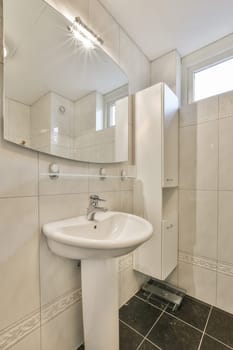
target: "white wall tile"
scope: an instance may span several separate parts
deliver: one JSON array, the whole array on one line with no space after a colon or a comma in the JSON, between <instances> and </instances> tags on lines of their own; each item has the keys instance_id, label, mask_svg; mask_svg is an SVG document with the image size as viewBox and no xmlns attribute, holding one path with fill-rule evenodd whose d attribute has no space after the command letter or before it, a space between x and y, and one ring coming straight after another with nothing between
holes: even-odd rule
<instances>
[{"instance_id":1,"label":"white wall tile","mask_svg":"<svg viewBox=\"0 0 233 350\"><path fill-rule=\"evenodd\" d=\"M180 127L182 127L190 125L194 125L199 123L203 123L209 121L218 119L218 96L214 96L197 102L196 103L186 104L180 108Z\"/></svg>"},{"instance_id":2,"label":"white wall tile","mask_svg":"<svg viewBox=\"0 0 233 350\"><path fill-rule=\"evenodd\" d=\"M215 305L216 301L216 272L190 264L185 263L180 261L179 265L178 276L178 286L187 290L187 294L210 304Z\"/></svg>"},{"instance_id":3,"label":"white wall tile","mask_svg":"<svg viewBox=\"0 0 233 350\"><path fill-rule=\"evenodd\" d=\"M39 200L40 220L40 225L53 221L55 221L71 217L78 216L86 214L86 209L88 206L88 193L82 194L73 194L61 195L41 196Z\"/></svg>"},{"instance_id":4,"label":"white wall tile","mask_svg":"<svg viewBox=\"0 0 233 350\"><path fill-rule=\"evenodd\" d=\"M187 104L181 107L179 111L179 126L182 127L188 126L191 125L196 125L197 123L197 104L195 103L191 103L193 104Z\"/></svg>"},{"instance_id":5,"label":"white wall tile","mask_svg":"<svg viewBox=\"0 0 233 350\"><path fill-rule=\"evenodd\" d=\"M217 280L217 302L216 306L228 312L233 313L233 300L232 296L233 284L233 277L218 273Z\"/></svg>"},{"instance_id":6,"label":"white wall tile","mask_svg":"<svg viewBox=\"0 0 233 350\"><path fill-rule=\"evenodd\" d=\"M217 190L218 182L218 121L214 121L206 123L200 124L197 127L197 165L196 188L198 189L213 190Z\"/></svg>"},{"instance_id":7,"label":"white wall tile","mask_svg":"<svg viewBox=\"0 0 233 350\"><path fill-rule=\"evenodd\" d=\"M233 117L233 93L232 91L227 93L219 95L219 116L220 118L229 117Z\"/></svg>"},{"instance_id":8,"label":"white wall tile","mask_svg":"<svg viewBox=\"0 0 233 350\"><path fill-rule=\"evenodd\" d=\"M0 231L0 274L1 278L0 299L0 329L5 327L14 322L20 319L34 310L39 308L40 303L39 294L39 230L37 216L38 214L37 197L29 197L27 198L16 198L0 199L0 210L1 214Z\"/></svg>"},{"instance_id":9,"label":"white wall tile","mask_svg":"<svg viewBox=\"0 0 233 350\"><path fill-rule=\"evenodd\" d=\"M77 261L64 258L58 256L52 253L48 247L46 238L42 236L40 244L40 268L41 272L40 276L41 296L41 306L49 303L56 299L59 296L73 289L77 289L81 287L81 272L80 267L77 266Z\"/></svg>"},{"instance_id":10,"label":"white wall tile","mask_svg":"<svg viewBox=\"0 0 233 350\"><path fill-rule=\"evenodd\" d=\"M121 191L120 194L120 210L123 212L132 213L133 211L133 192L131 191Z\"/></svg>"},{"instance_id":11,"label":"white wall tile","mask_svg":"<svg viewBox=\"0 0 233 350\"><path fill-rule=\"evenodd\" d=\"M149 82L150 65L147 59L121 29L121 45L118 25L106 12L102 10L102 6L94 0L47 0L52 6L69 18L79 16L96 31L103 33L105 43L112 54L116 55L115 60L119 61L119 49L121 64L126 70L130 77L130 91L136 91L148 86ZM88 189L87 184L74 180L62 180L58 183L51 185L50 180L40 180L39 207L35 211L35 216L32 220L33 225L37 226L40 219L40 225L46 222L85 214L88 203L88 193L98 190L97 194L107 199L107 208L114 210L120 210L122 204L119 190L121 186L114 181L110 186L103 187L93 184ZM40 155L40 171L38 167L38 157L36 153L9 144L1 141L0 146L1 168L2 180L0 186L0 196L32 196L38 194L38 172L46 170L49 161L57 161L57 158ZM32 288L37 288L39 278L35 269L35 259L38 263L38 236L37 241L31 242L22 249L18 249L16 253L17 259L13 257L7 262L9 269L4 268L4 272L15 270L12 274L7 274L8 281L0 291L7 299L6 306L10 303L14 306L9 308L9 319L4 316L4 325L21 317L21 309L25 313L31 312L40 302L36 300L35 305L31 302L31 292L36 299L37 295ZM69 288L80 286L80 270L76 268L75 262L70 261L56 257L49 251L44 238L41 241L41 297L42 304L51 301ZM47 324L43 326L42 339L42 348L50 350L55 349L74 349L82 343L82 319L79 305L76 311L70 309L63 313ZM31 219L30 214L26 220L22 213L28 208L24 204L24 199L20 197L17 208L11 206L11 222L17 227L12 229L19 237L23 238L25 233L19 223L26 225ZM33 343L33 333L15 346L15 350L37 349L37 342ZM70 161L60 160L62 170L76 171L76 165ZM132 274L132 286L137 286L138 279ZM78 164L79 171L85 171L87 166ZM1 220L4 231L12 230ZM124 293L125 298L129 298L131 294L126 289ZM125 190L131 190L129 185L121 187ZM11 284L15 286L8 294L8 289ZM89 22L89 9L92 17ZM38 199L27 198L28 201ZM34 210L31 202L30 210ZM23 265L27 258L27 266ZM111 24L110 30L105 29ZM1 95L2 84L0 84L0 93ZM126 208L131 208L128 202ZM72 194L86 191L81 194ZM22 292L19 286L23 285ZM23 302L18 306L19 300ZM116 166L118 173L120 168ZM34 229L30 229L31 234ZM0 73L0 82L2 78Z\"/></svg>"},{"instance_id":12,"label":"white wall tile","mask_svg":"<svg viewBox=\"0 0 233 350\"><path fill-rule=\"evenodd\" d=\"M218 246L218 258L220 261L233 264L233 233L232 235L233 219L232 211L233 205L233 191L219 191L219 223Z\"/></svg>"},{"instance_id":13,"label":"white wall tile","mask_svg":"<svg viewBox=\"0 0 233 350\"><path fill-rule=\"evenodd\" d=\"M106 178L102 180L99 179L99 177L95 178L96 177L90 177L89 180L89 192L95 193L96 192L117 191L121 190L120 189L120 177L119 179L115 178ZM99 175L100 168L104 168L106 171L106 176L118 176L120 175L119 171L118 166L113 164L112 165L102 164L104 165L98 164L90 164L89 169L89 174L92 175Z\"/></svg>"},{"instance_id":14,"label":"white wall tile","mask_svg":"<svg viewBox=\"0 0 233 350\"><path fill-rule=\"evenodd\" d=\"M196 126L188 126L180 129L180 180L179 184L181 189L194 189L217 190L218 170L218 121L212 121L207 123L199 124Z\"/></svg>"},{"instance_id":15,"label":"white wall tile","mask_svg":"<svg viewBox=\"0 0 233 350\"><path fill-rule=\"evenodd\" d=\"M179 148L180 152L179 159L180 168L179 169L179 184L181 189L194 189L196 186L196 158L197 160L196 152L197 126L188 126L180 129L180 143Z\"/></svg>"},{"instance_id":16,"label":"white wall tile","mask_svg":"<svg viewBox=\"0 0 233 350\"><path fill-rule=\"evenodd\" d=\"M146 276L133 270L134 269L131 268L120 271L119 276L119 305L121 306L127 302L141 287L145 282L147 278Z\"/></svg>"},{"instance_id":17,"label":"white wall tile","mask_svg":"<svg viewBox=\"0 0 233 350\"><path fill-rule=\"evenodd\" d=\"M225 118L220 120L219 125L219 186L220 190L233 190L233 159L232 155L233 145L233 118Z\"/></svg>"},{"instance_id":18,"label":"white wall tile","mask_svg":"<svg viewBox=\"0 0 233 350\"><path fill-rule=\"evenodd\" d=\"M49 173L49 167L51 163L56 163L60 169L60 173L72 174L76 174L87 175L86 177L63 177L61 176L57 179L51 179L47 176L39 176L39 191L40 195L65 194L71 193L74 194L80 193L84 193L88 192L88 164L71 161L60 158L56 158L48 155L39 154L39 174L45 173Z\"/></svg>"},{"instance_id":19,"label":"white wall tile","mask_svg":"<svg viewBox=\"0 0 233 350\"><path fill-rule=\"evenodd\" d=\"M217 223L218 221L217 216L218 204L217 191L195 191L181 190L179 198L179 249L182 251L192 255L205 257L216 260L217 256Z\"/></svg>"},{"instance_id":20,"label":"white wall tile","mask_svg":"<svg viewBox=\"0 0 233 350\"><path fill-rule=\"evenodd\" d=\"M120 181L120 190L123 191L132 191L133 189L133 187L134 179L125 179L122 181ZM128 170L127 171L127 166L121 166L119 170L119 174L121 174L121 170L125 170L126 171L126 175L129 175L130 177Z\"/></svg>"},{"instance_id":21,"label":"white wall tile","mask_svg":"<svg viewBox=\"0 0 233 350\"><path fill-rule=\"evenodd\" d=\"M53 300L58 296L74 288L79 288L81 284L80 275L80 268L77 267L77 261L63 258L57 256L50 251L47 245L46 239L44 237L41 233L40 255L41 287L41 302L43 305ZM40 223L41 225L48 222L55 221L76 216L85 215L88 204L88 197L86 193L85 194L48 196L40 197Z\"/></svg>"},{"instance_id":22,"label":"white wall tile","mask_svg":"<svg viewBox=\"0 0 233 350\"><path fill-rule=\"evenodd\" d=\"M197 122L200 123L218 119L218 96L214 96L197 102Z\"/></svg>"},{"instance_id":23,"label":"white wall tile","mask_svg":"<svg viewBox=\"0 0 233 350\"><path fill-rule=\"evenodd\" d=\"M0 197L21 196L28 196L37 195L38 191L38 164L37 153L29 150L26 150L15 145L3 141L0 144L0 160L1 158L0 167L1 178L0 185Z\"/></svg>"},{"instance_id":24,"label":"white wall tile","mask_svg":"<svg viewBox=\"0 0 233 350\"><path fill-rule=\"evenodd\" d=\"M42 326L41 331L41 348L44 350L73 350L78 348L83 342L82 316L81 303L76 303L64 312L53 319L49 322Z\"/></svg>"}]
</instances>

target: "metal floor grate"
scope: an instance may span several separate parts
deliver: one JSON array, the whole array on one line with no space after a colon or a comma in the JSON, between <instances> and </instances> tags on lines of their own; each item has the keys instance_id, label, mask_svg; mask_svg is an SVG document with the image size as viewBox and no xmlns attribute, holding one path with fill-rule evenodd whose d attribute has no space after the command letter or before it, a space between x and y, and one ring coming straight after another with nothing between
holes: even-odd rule
<instances>
[{"instance_id":1,"label":"metal floor grate","mask_svg":"<svg viewBox=\"0 0 233 350\"><path fill-rule=\"evenodd\" d=\"M145 283L143 287L142 286L143 291L150 293L148 296L148 299L153 295L158 297L170 303L173 311L177 310L180 306L186 293L186 291L182 289L173 286L173 285L155 279L151 279L146 283Z\"/></svg>"}]
</instances>

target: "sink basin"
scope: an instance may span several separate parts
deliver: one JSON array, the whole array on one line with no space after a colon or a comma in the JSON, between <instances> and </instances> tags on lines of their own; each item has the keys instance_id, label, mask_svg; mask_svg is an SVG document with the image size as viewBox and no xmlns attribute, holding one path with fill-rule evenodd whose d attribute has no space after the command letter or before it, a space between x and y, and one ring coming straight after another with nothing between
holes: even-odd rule
<instances>
[{"instance_id":1,"label":"sink basin","mask_svg":"<svg viewBox=\"0 0 233 350\"><path fill-rule=\"evenodd\" d=\"M48 244L51 251L56 254L63 257L73 259L81 259L82 308L83 312L83 321L85 350L119 350L119 327L118 312L119 306L118 289L118 264L115 258L129 253L146 241L152 236L152 225L142 218L129 214L118 212L109 211L109 212L100 212L95 214L95 221L88 221L86 216L82 216L60 221L50 223L43 225L43 231L47 238Z\"/></svg>"},{"instance_id":2,"label":"sink basin","mask_svg":"<svg viewBox=\"0 0 233 350\"><path fill-rule=\"evenodd\" d=\"M124 255L132 251L152 236L152 227L150 223L143 219L134 215L123 213L110 211L105 213L96 213L95 217L95 221L88 221L86 217L82 216L43 225L43 231L47 238L49 247L55 254L72 259L103 259L117 257Z\"/></svg>"}]
</instances>

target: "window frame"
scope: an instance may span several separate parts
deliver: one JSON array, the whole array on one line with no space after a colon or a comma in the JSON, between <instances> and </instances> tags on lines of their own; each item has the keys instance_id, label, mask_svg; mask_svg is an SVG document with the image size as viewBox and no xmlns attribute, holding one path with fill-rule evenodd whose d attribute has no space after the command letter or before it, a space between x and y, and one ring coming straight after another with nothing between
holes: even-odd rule
<instances>
[{"instance_id":1,"label":"window frame","mask_svg":"<svg viewBox=\"0 0 233 350\"><path fill-rule=\"evenodd\" d=\"M189 104L194 102L194 73L210 67L227 60L233 57L233 33L227 36L194 52L182 58L182 104Z\"/></svg>"},{"instance_id":2,"label":"window frame","mask_svg":"<svg viewBox=\"0 0 233 350\"><path fill-rule=\"evenodd\" d=\"M199 100L195 100L195 93L194 95L195 89L195 74L202 71L215 66L229 60L233 58L233 52L231 56L229 56L222 58L218 57L218 60L216 57L213 59L211 59L201 63L189 70L189 101L193 101L189 103L200 101ZM211 95L207 97L206 97L207 99L215 95ZM220 92L219 94L226 92L228 91L222 91L224 92Z\"/></svg>"}]
</instances>

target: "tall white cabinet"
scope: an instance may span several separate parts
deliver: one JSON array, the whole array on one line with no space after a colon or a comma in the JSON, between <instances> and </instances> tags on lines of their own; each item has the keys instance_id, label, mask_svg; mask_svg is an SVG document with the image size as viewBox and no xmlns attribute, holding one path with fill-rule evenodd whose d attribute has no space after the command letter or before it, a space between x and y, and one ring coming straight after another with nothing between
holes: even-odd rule
<instances>
[{"instance_id":1,"label":"tall white cabinet","mask_svg":"<svg viewBox=\"0 0 233 350\"><path fill-rule=\"evenodd\" d=\"M137 180L135 184L134 199L134 209L135 213L144 217L152 223L154 229L152 238L134 252L134 269L147 275L164 281L177 265L178 253L178 193L177 189L178 185L178 100L176 96L165 83L160 83L137 93L135 97L135 160L137 168Z\"/></svg>"}]
</instances>

